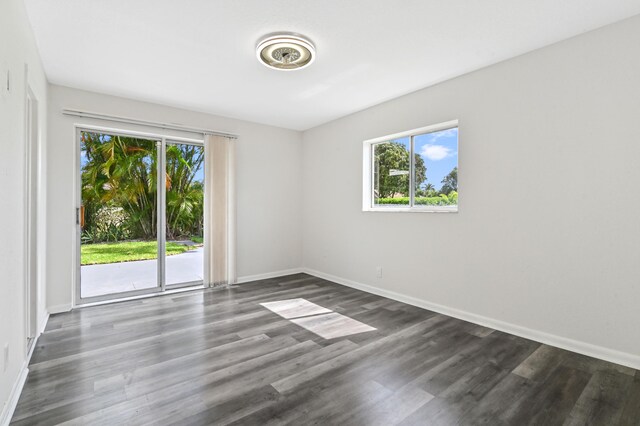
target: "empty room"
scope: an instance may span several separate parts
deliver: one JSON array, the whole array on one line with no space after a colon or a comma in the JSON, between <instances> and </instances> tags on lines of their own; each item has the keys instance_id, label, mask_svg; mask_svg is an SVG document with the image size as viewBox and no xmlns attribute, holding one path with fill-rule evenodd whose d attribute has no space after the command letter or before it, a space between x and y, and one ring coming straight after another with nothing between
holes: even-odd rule
<instances>
[{"instance_id":1,"label":"empty room","mask_svg":"<svg viewBox=\"0 0 640 426\"><path fill-rule=\"evenodd\" d=\"M113 0L0 0L0 425L640 425L640 197L640 0L325 0Z\"/></svg>"}]
</instances>

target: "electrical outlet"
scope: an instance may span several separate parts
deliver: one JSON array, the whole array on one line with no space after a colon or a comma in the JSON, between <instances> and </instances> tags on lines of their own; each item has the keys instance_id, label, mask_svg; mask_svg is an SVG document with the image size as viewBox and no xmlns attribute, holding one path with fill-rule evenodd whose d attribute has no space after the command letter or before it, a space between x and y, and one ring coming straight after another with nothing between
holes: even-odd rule
<instances>
[{"instance_id":1,"label":"electrical outlet","mask_svg":"<svg viewBox=\"0 0 640 426\"><path fill-rule=\"evenodd\" d=\"M376 274L377 278L382 278L382 268L381 266L377 266L376 269Z\"/></svg>"},{"instance_id":2,"label":"electrical outlet","mask_svg":"<svg viewBox=\"0 0 640 426\"><path fill-rule=\"evenodd\" d=\"M9 359L9 345L7 342L4 347L3 356L3 372L6 372L8 367Z\"/></svg>"}]
</instances>

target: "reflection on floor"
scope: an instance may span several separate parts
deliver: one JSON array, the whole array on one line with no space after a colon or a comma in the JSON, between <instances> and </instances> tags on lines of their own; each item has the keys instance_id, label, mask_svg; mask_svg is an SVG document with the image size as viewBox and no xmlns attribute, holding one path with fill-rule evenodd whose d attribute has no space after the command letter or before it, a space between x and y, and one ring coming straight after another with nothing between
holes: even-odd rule
<instances>
[{"instance_id":1,"label":"reflection on floor","mask_svg":"<svg viewBox=\"0 0 640 426\"><path fill-rule=\"evenodd\" d=\"M261 305L281 316L325 339L331 339L376 330L376 328L367 325L363 323L327 309L301 298L262 303Z\"/></svg>"}]
</instances>

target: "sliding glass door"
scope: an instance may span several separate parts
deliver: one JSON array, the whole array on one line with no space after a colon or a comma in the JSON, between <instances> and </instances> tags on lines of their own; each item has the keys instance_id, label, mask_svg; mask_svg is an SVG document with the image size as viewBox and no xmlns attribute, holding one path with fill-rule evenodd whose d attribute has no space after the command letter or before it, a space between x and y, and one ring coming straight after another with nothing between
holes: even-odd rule
<instances>
[{"instance_id":1,"label":"sliding glass door","mask_svg":"<svg viewBox=\"0 0 640 426\"><path fill-rule=\"evenodd\" d=\"M165 166L166 170L165 197L165 219L166 223L165 244L165 273L164 280L166 287L174 287L197 284L201 284L203 280L203 260L204 190L204 147L181 142L167 141L166 145Z\"/></svg>"},{"instance_id":2,"label":"sliding glass door","mask_svg":"<svg viewBox=\"0 0 640 426\"><path fill-rule=\"evenodd\" d=\"M167 288L202 284L203 266L202 248L204 164L203 146L195 142L167 141L163 138L149 138L103 131L79 130L78 137L80 146L79 207L77 211L78 243L78 274L76 295L77 303L82 303L120 298L163 291Z\"/></svg>"}]
</instances>

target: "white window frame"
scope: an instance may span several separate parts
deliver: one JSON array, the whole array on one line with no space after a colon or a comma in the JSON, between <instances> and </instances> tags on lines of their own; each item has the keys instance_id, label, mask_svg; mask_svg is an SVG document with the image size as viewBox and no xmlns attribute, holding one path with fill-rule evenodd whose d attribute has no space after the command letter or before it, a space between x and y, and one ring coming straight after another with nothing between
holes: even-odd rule
<instances>
[{"instance_id":1,"label":"white window frame","mask_svg":"<svg viewBox=\"0 0 640 426\"><path fill-rule=\"evenodd\" d=\"M415 188L413 183L414 175L414 137L421 135L459 127L458 119L410 130L363 141L363 189L362 210L365 212L407 212L430 213L458 213L458 206L433 206L413 205ZM374 190L373 177L374 164L373 148L375 145L410 136L410 205L406 206L397 205L381 206L374 206Z\"/></svg>"}]
</instances>

